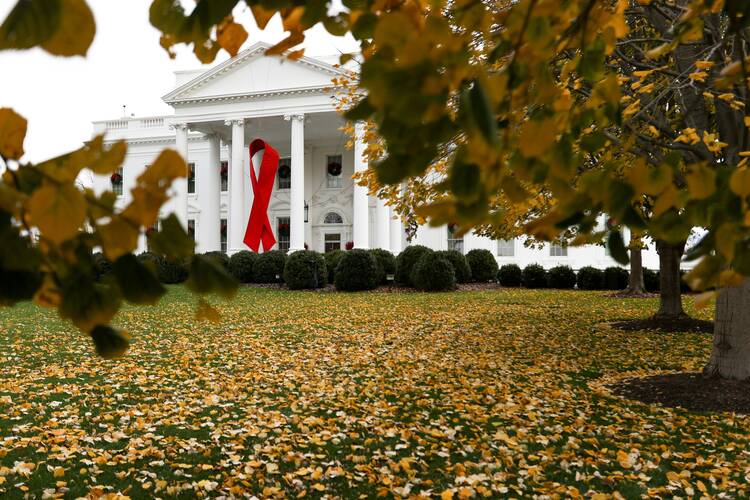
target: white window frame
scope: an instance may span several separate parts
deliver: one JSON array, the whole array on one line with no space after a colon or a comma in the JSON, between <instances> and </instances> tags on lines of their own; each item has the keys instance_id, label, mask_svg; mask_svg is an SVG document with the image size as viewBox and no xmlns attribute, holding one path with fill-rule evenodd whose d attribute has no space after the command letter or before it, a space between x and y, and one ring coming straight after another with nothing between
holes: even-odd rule
<instances>
[{"instance_id":1,"label":"white window frame","mask_svg":"<svg viewBox=\"0 0 750 500\"><path fill-rule=\"evenodd\" d=\"M550 244L550 248L549 251L550 257L568 257L568 247L563 245L557 244Z\"/></svg>"},{"instance_id":2,"label":"white window frame","mask_svg":"<svg viewBox=\"0 0 750 500\"><path fill-rule=\"evenodd\" d=\"M499 239L497 242L497 256L502 257L515 257L515 244L516 240L514 239L507 240L503 239Z\"/></svg>"}]
</instances>

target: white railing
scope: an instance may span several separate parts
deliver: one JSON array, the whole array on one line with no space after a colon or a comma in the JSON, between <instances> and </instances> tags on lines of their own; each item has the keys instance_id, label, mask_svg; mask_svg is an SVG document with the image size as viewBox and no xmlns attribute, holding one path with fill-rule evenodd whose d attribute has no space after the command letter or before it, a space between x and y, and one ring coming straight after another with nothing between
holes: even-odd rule
<instances>
[{"instance_id":1,"label":"white railing","mask_svg":"<svg viewBox=\"0 0 750 500\"><path fill-rule=\"evenodd\" d=\"M164 124L164 119L159 117L154 118L149 118L141 119L140 122L141 126L145 128L151 128L162 127Z\"/></svg>"},{"instance_id":2,"label":"white railing","mask_svg":"<svg viewBox=\"0 0 750 500\"><path fill-rule=\"evenodd\" d=\"M128 128L128 120L115 120L113 121L109 121L105 122L106 129L111 130L125 129Z\"/></svg>"}]
</instances>

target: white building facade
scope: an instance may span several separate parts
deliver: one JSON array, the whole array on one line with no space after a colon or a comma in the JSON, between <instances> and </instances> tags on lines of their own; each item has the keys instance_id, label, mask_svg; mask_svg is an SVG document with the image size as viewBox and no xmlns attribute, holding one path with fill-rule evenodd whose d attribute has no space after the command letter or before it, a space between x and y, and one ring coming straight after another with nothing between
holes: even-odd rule
<instances>
[{"instance_id":1,"label":"white building facade","mask_svg":"<svg viewBox=\"0 0 750 500\"><path fill-rule=\"evenodd\" d=\"M409 244L423 244L436 250L457 249L466 252L476 248L489 249L501 264L514 263L524 266L535 262L544 266L569 265L575 269L588 265L602 268L616 264L601 246L526 248L521 240L498 241L472 234L456 239L448 227L420 227L414 239L408 243L400 219L379 199L369 196L366 188L353 184L352 174L365 169L364 144L358 136L352 151L345 148L349 139L341 129L345 122L335 110L331 80L343 72L322 58L303 57L296 61L263 56L268 45L259 42L231 59L210 69L176 73L176 88L162 99L174 108L174 115L94 122L94 134L106 133L106 141L127 140L128 152L120 174L121 181L105 176L94 176L94 188L98 191L113 189L118 193L118 206L128 205L136 177L166 148L174 148L186 159L190 170L189 178L174 182L172 199L163 207L163 216L174 212L195 239L197 253L218 250L231 254L248 249L243 241L253 200L250 173L249 142L261 138L279 152L280 164L268 208L268 216L278 243L273 248L289 252L306 248L322 252L346 247L349 241L356 248L382 248L397 253ZM644 267L658 269L658 257L651 247L644 255ZM144 235L139 242L139 252L148 249Z\"/></svg>"}]
</instances>

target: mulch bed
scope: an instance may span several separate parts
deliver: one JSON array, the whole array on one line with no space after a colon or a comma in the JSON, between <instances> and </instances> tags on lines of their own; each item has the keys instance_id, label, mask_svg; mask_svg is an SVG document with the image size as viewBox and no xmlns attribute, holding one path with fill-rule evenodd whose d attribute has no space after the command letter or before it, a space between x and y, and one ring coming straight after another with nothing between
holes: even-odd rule
<instances>
[{"instance_id":1,"label":"mulch bed","mask_svg":"<svg viewBox=\"0 0 750 500\"><path fill-rule=\"evenodd\" d=\"M750 413L750 381L739 381L705 377L699 372L656 375L651 377L626 379L618 383L606 386L615 394L631 399L651 404L658 404L668 407L677 407L692 411L705 412L732 412L746 414Z\"/></svg>"},{"instance_id":2,"label":"mulch bed","mask_svg":"<svg viewBox=\"0 0 750 500\"><path fill-rule=\"evenodd\" d=\"M610 327L627 331L640 331L647 330L663 332L681 332L704 333L713 333L714 325L712 321L701 320L687 317L676 319L660 319L649 318L641 319L619 320L609 324Z\"/></svg>"}]
</instances>

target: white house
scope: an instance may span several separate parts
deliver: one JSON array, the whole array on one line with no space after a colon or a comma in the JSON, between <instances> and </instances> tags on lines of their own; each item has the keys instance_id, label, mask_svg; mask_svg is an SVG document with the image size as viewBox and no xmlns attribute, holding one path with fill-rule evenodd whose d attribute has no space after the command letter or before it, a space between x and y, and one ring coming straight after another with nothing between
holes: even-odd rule
<instances>
[{"instance_id":1,"label":"white house","mask_svg":"<svg viewBox=\"0 0 750 500\"><path fill-rule=\"evenodd\" d=\"M369 196L366 188L352 184L352 173L366 168L363 143L357 140L353 151L347 150L342 118L335 112L331 80L343 71L330 64L335 59L304 57L296 61L263 56L268 45L259 42L231 59L206 70L176 72L176 88L162 99L174 108L174 115L142 118L126 118L94 122L94 134L106 133L106 141L126 140L129 148L119 183L106 176L95 176L95 190L115 189L120 195L118 203L125 206L136 177L166 148L176 148L190 164L190 177L174 184L174 197L164 208L164 214L174 212L194 236L198 252L221 250L231 254L247 248L243 241L253 199L250 177L248 146L253 139L261 138L278 150L281 161L267 213L277 240L276 248L290 252L306 247L321 252L344 247L350 240L357 248L384 248L398 254L408 243L400 221L382 201ZM465 252L475 248L489 249L501 263L541 264L547 267L565 263L576 269L588 265L604 267L616 264L601 246L563 248L551 244L542 249L525 248L522 241L497 241L471 234L454 239L448 227L420 227L413 242L437 249L457 248ZM658 269L658 258L652 248L644 254L644 266ZM146 240L142 236L138 250L146 250ZM335 175L337 168L330 164L341 164L341 174Z\"/></svg>"}]
</instances>

